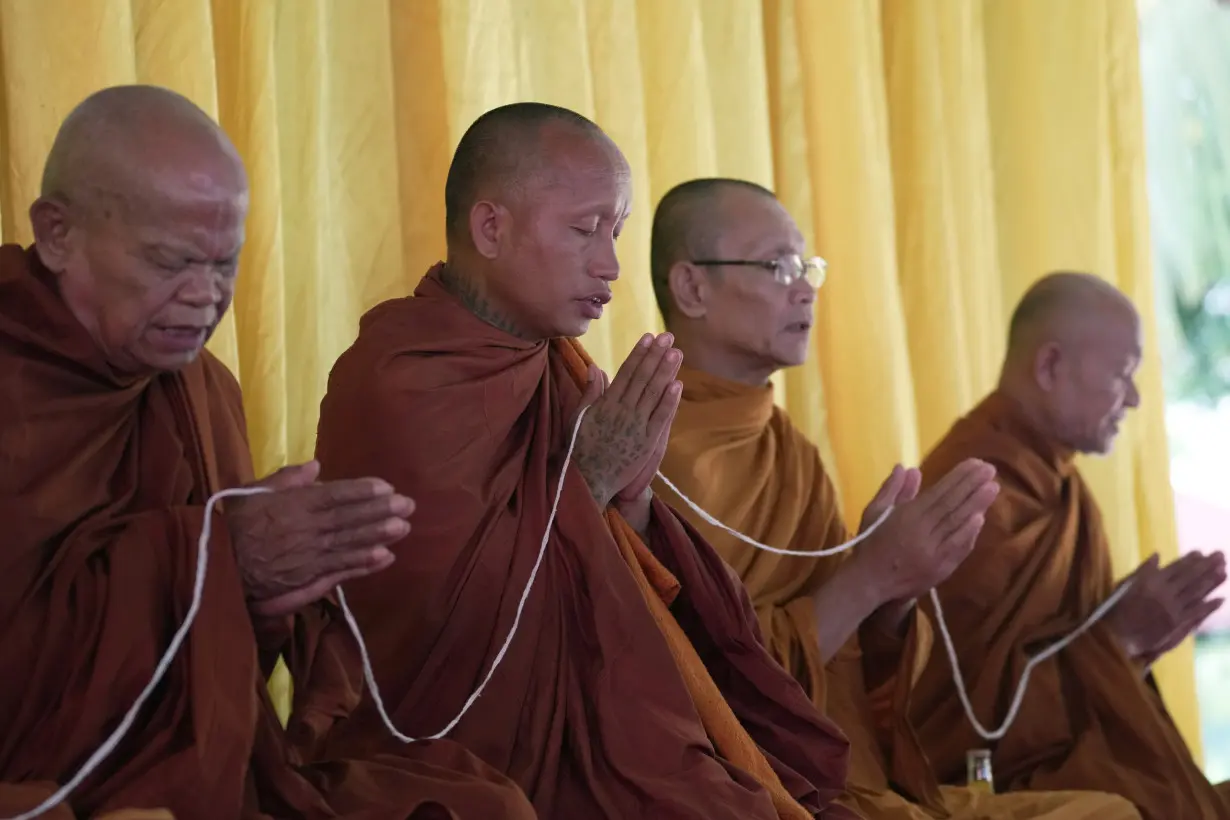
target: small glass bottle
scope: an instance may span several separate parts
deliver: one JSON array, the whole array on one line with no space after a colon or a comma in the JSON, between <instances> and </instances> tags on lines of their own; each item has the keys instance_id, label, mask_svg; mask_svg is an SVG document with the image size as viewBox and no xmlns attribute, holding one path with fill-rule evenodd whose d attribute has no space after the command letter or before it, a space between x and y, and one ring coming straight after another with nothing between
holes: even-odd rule
<instances>
[{"instance_id":1,"label":"small glass bottle","mask_svg":"<svg viewBox=\"0 0 1230 820\"><path fill-rule=\"evenodd\" d=\"M987 793L994 793L994 784L992 768L992 755L990 750L984 749L976 749L967 751L967 784L970 789Z\"/></svg>"}]
</instances>

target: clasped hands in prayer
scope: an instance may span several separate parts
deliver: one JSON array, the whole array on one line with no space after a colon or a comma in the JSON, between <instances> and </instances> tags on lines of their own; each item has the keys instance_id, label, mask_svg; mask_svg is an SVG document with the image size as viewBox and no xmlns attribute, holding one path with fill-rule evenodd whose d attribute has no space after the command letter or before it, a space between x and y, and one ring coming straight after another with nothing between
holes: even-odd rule
<instances>
[{"instance_id":1,"label":"clasped hands in prayer","mask_svg":"<svg viewBox=\"0 0 1230 820\"><path fill-rule=\"evenodd\" d=\"M1176 647L1222 605L1222 599L1209 596L1227 579L1225 556L1220 553L1205 554L1193 551L1162 568L1156 553L1122 583L1132 582L1132 587L1106 616L1105 623L1129 657L1147 671L1158 658Z\"/></svg>"},{"instance_id":2,"label":"clasped hands in prayer","mask_svg":"<svg viewBox=\"0 0 1230 820\"><path fill-rule=\"evenodd\" d=\"M595 365L590 366L581 406L588 409L577 434L574 461L599 507L604 510L611 503L637 532L644 534L649 524L652 495L651 485L666 451L671 424L679 406L682 386L676 379L683 355L675 346L672 333L655 335L647 334L642 337L611 380Z\"/></svg>"},{"instance_id":3,"label":"clasped hands in prayer","mask_svg":"<svg viewBox=\"0 0 1230 820\"><path fill-rule=\"evenodd\" d=\"M393 564L394 557L387 547L405 537L411 529L407 519L415 508L412 500L396 493L386 481L369 478L318 483L319 465L314 462L284 468L255 485L271 492L226 499L225 516L252 615L263 618L283 617L322 598L341 582L379 571Z\"/></svg>"}]
</instances>

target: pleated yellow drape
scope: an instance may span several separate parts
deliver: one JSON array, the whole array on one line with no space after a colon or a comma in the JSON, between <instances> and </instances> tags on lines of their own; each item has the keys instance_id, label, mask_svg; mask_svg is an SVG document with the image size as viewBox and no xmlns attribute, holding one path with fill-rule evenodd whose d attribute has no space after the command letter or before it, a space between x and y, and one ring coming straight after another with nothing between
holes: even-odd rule
<instances>
[{"instance_id":1,"label":"pleated yellow drape","mask_svg":"<svg viewBox=\"0 0 1230 820\"><path fill-rule=\"evenodd\" d=\"M613 308L585 341L598 363L613 368L641 331L660 328L647 273L649 218L656 199L675 183L700 175L740 176L775 188L831 271L819 301L814 362L778 379L779 400L828 453L852 520L895 462L913 463L994 384L1009 309L1032 280L1059 266L1097 271L1131 294L1151 327L1153 312L1134 0L215 0L0 0L0 233L6 242L31 239L24 213L36 193L43 160L61 118L86 94L109 83L160 83L185 93L218 117L240 147L253 181L252 211L235 308L211 345L244 384L255 462L261 472L311 456L318 405L331 363L353 337L362 311L381 299L406 293L443 250L442 187L451 150L467 125L487 108L522 98L571 106L601 123L624 149L634 170L634 213L621 244L624 267ZM1121 573L1154 549L1170 559L1176 552L1156 351L1151 342L1141 379L1146 400L1112 457L1084 465L1103 503ZM1163 689L1190 744L1199 745L1190 647L1183 647L1158 668Z\"/></svg>"}]
</instances>

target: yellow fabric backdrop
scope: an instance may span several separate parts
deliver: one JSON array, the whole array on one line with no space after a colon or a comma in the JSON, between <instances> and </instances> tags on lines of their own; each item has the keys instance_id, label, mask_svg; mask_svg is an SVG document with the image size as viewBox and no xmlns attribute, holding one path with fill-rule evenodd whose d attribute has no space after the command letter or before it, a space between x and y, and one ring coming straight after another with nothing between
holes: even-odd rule
<instances>
[{"instance_id":1,"label":"yellow fabric backdrop","mask_svg":"<svg viewBox=\"0 0 1230 820\"><path fill-rule=\"evenodd\" d=\"M443 250L443 183L450 154L465 127L486 108L522 98L569 105L599 121L624 149L636 174L635 212L621 245L624 270L612 309L585 341L599 362L612 368L641 332L659 326L647 274L649 219L655 199L676 183L701 174L746 177L777 189L817 251L830 261L830 280L820 297L815 362L782 377L779 396L797 421L827 448L852 520L895 461L913 462L994 383L1009 307L1035 277L1054 267L1089 269L1111 278L1131 295L1152 326L1153 307L1146 212L1135 5L1128 0L301 0L0 0L0 233L6 241L29 241L25 211L36 192L43 159L61 118L87 93L108 84L138 81L172 86L216 114L238 144L253 178L253 204L236 307L211 347L238 373L245 391L255 460L260 471L311 456L317 411L330 365L353 337L361 311L381 299L406 293ZM1157 356L1152 344L1142 378L1146 401L1110 459L1085 465L1105 508L1121 573L1151 550L1176 555ZM1163 689L1190 744L1199 743L1190 645L1159 668Z\"/></svg>"}]
</instances>

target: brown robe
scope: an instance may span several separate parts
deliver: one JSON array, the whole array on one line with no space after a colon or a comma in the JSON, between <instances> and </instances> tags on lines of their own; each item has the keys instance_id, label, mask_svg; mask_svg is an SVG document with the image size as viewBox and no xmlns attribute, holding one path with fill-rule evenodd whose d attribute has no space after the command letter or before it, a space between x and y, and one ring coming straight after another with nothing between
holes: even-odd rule
<instances>
[{"instance_id":1,"label":"brown robe","mask_svg":"<svg viewBox=\"0 0 1230 820\"><path fill-rule=\"evenodd\" d=\"M842 802L874 818L1130 818L1138 815L1122 798L1095 794L1043 794L997 795L939 785L908 718L914 683L933 648L929 621L919 613L903 638L864 626L826 666L822 663L812 595L830 579L849 553L828 557L790 557L759 550L706 523L664 485L658 492L686 516L743 579L772 652L852 741L851 766ZM774 403L771 387L750 387L686 367L679 374L685 389L661 471L686 495L723 523L767 545L804 551L835 547L848 539L833 486L821 462L819 451Z\"/></svg>"},{"instance_id":2,"label":"brown robe","mask_svg":"<svg viewBox=\"0 0 1230 820\"><path fill-rule=\"evenodd\" d=\"M956 425L923 464L924 484L932 483L965 458L975 457L995 465L1001 488L973 553L938 591L976 713L985 726L1001 723L1029 656L1079 625L1114 589L1108 545L1096 503L1067 453L1034 430L1011 399L996 392ZM1006 737L993 745L980 740L969 725L957 697L947 657L936 652L917 687L913 712L924 744L942 779L961 778L968 748L992 747L995 782L1002 789L1095 789L1122 795L1133 801L1148 820L1225 820L1230 817L1230 801L1202 775L1147 675L1123 653L1105 626L1099 624L1062 652L1034 669L1020 712Z\"/></svg>"},{"instance_id":3,"label":"brown robe","mask_svg":"<svg viewBox=\"0 0 1230 820\"><path fill-rule=\"evenodd\" d=\"M0 252L0 521L5 522L0 563L0 670L0 818L32 809L72 775L109 734L148 679L190 604L205 502L212 492L252 481L239 387L228 371L208 353L182 371L139 380L118 376L58 296L53 279L33 251L4 245ZM533 817L530 807L512 784L451 743L424 749L414 762L392 759L370 765L337 760L317 767L297 766L269 702L264 675L291 634L289 621L262 624L260 650L224 521L219 515L213 528L202 606L163 683L119 746L49 819L117 812L115 818L280 818ZM294 630L306 638L304 622Z\"/></svg>"},{"instance_id":4,"label":"brown robe","mask_svg":"<svg viewBox=\"0 0 1230 820\"><path fill-rule=\"evenodd\" d=\"M743 591L710 548L664 505L655 501L648 543L643 543L615 513L599 510L574 464L563 476L562 498L540 571L508 653L482 696L450 735L521 785L543 817L718 820L853 816L839 808L826 808L844 782L848 741L816 712L798 687L765 653ZM389 571L347 585L347 595L367 639L381 692L398 729L413 736L436 733L457 714L503 644L539 549L580 400L586 362L575 341L521 342L476 318L443 288L436 268L410 297L385 303L364 316L356 344L335 365L322 407L317 453L326 476L381 475L418 502L411 535L395 549L398 560ZM386 732L368 697L342 725L329 725L355 684L341 676L300 695L299 738L332 754L405 749ZM332 648L351 653L353 643L339 628Z\"/></svg>"}]
</instances>

